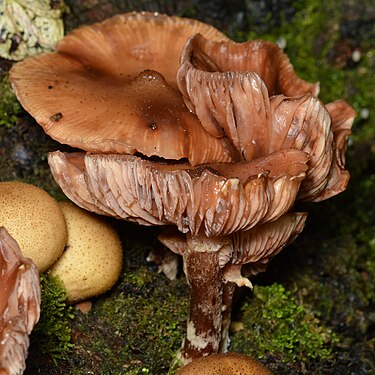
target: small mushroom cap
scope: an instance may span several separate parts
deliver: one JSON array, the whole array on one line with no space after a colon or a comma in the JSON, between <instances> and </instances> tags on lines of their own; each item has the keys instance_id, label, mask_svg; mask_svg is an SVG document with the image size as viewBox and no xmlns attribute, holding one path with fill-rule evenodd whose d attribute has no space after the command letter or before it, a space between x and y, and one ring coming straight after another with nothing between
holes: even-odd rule
<instances>
[{"instance_id":1,"label":"small mushroom cap","mask_svg":"<svg viewBox=\"0 0 375 375\"><path fill-rule=\"evenodd\" d=\"M137 152L147 156L155 156L177 160L187 157L194 165L210 161L224 162L234 160L234 151L228 140L215 138L203 130L197 117L188 110L177 87L176 76L181 49L186 40L198 31L210 38L225 39L224 35L212 27L194 20L148 13L131 13L114 17L101 23L77 29L60 41L56 52L29 58L13 67L9 76L17 97L26 110L30 113L51 137L60 142L94 153L118 153L133 154Z\"/></svg>"},{"instance_id":2,"label":"small mushroom cap","mask_svg":"<svg viewBox=\"0 0 375 375\"><path fill-rule=\"evenodd\" d=\"M55 262L62 253L65 247L67 239L67 229L64 216L58 204L46 191L33 185L19 182L0 182L0 225L5 227L18 243L24 256L30 258L36 265L40 271L43 271Z\"/></svg>"},{"instance_id":3,"label":"small mushroom cap","mask_svg":"<svg viewBox=\"0 0 375 375\"><path fill-rule=\"evenodd\" d=\"M178 370L177 375L271 375L271 373L265 366L248 356L235 353L229 353L227 354L215 354L195 360L189 364Z\"/></svg>"},{"instance_id":4,"label":"small mushroom cap","mask_svg":"<svg viewBox=\"0 0 375 375\"><path fill-rule=\"evenodd\" d=\"M68 241L66 250L50 270L52 274L60 278L67 291L67 300L70 302L75 302L101 294L110 289L116 282L120 274L122 266L122 248L120 240L116 231L102 218L100 218L80 208L69 202L61 202L60 205L66 219L68 230Z\"/></svg>"},{"instance_id":5,"label":"small mushroom cap","mask_svg":"<svg viewBox=\"0 0 375 375\"><path fill-rule=\"evenodd\" d=\"M30 259L24 258L16 241L10 235L4 227L0 227L0 374L21 374L26 367L25 362L29 345L29 335L39 319L40 313L41 294L39 282L39 273L37 268Z\"/></svg>"},{"instance_id":6,"label":"small mushroom cap","mask_svg":"<svg viewBox=\"0 0 375 375\"><path fill-rule=\"evenodd\" d=\"M307 168L308 156L303 152L295 150L285 150L250 162L218 164L194 167L188 164L170 164L151 162L134 156L124 155L93 155L53 153L49 154L49 162L54 178L68 197L79 206L97 213L137 222L146 225L156 225L175 224L181 232L195 235L203 232L208 236L224 235L235 231L248 229L260 222L274 220L290 209L294 202Z\"/></svg>"}]
</instances>

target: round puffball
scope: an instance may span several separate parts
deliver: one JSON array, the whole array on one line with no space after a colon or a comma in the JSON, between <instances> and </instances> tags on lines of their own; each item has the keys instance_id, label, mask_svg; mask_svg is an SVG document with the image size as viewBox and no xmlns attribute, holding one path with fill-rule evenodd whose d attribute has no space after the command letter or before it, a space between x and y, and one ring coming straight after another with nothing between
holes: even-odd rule
<instances>
[{"instance_id":1,"label":"round puffball","mask_svg":"<svg viewBox=\"0 0 375 375\"><path fill-rule=\"evenodd\" d=\"M40 271L43 271L53 264L60 256L64 250L67 240L67 228L64 216L59 204L44 190L33 185L19 182L0 182L0 226L4 226L19 245L22 252L23 256L29 258L33 261Z\"/></svg>"},{"instance_id":2,"label":"round puffball","mask_svg":"<svg viewBox=\"0 0 375 375\"><path fill-rule=\"evenodd\" d=\"M117 233L104 219L86 211L69 202L61 202L60 206L65 216L68 228L68 241L66 249L62 255L54 265L50 269L52 275L59 277L67 291L67 301L71 303L99 295L110 289L118 279L121 272L122 264L122 248L120 240Z\"/></svg>"}]
</instances>

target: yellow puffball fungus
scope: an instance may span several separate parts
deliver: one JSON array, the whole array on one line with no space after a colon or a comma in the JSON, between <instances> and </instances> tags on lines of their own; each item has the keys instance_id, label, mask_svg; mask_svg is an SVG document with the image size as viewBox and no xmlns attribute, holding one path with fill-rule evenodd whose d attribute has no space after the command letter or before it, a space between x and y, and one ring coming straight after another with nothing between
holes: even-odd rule
<instances>
[{"instance_id":1,"label":"yellow puffball fungus","mask_svg":"<svg viewBox=\"0 0 375 375\"><path fill-rule=\"evenodd\" d=\"M120 240L116 231L103 219L80 208L69 202L61 202L60 206L65 216L68 228L68 239L67 248L60 258L51 268L52 275L58 275L67 291L67 301L72 303L98 295L110 289L116 282L120 274L122 266L122 248Z\"/></svg>"},{"instance_id":2,"label":"yellow puffball fungus","mask_svg":"<svg viewBox=\"0 0 375 375\"><path fill-rule=\"evenodd\" d=\"M0 182L0 226L4 226L19 245L24 257L30 258L36 265L40 271L44 271L57 260L64 250L67 240L67 228L64 216L58 203L44 190L33 185L20 182L13 181L11 182Z\"/></svg>"}]
</instances>

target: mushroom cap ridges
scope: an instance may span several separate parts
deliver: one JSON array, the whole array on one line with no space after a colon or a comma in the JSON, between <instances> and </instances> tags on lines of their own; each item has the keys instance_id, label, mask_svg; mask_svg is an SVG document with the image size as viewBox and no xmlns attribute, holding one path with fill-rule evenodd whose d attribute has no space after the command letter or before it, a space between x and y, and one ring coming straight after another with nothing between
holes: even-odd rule
<instances>
[{"instance_id":1,"label":"mushroom cap ridges","mask_svg":"<svg viewBox=\"0 0 375 375\"><path fill-rule=\"evenodd\" d=\"M185 44L177 77L178 84L188 108L197 115L206 131L217 137L227 137L244 160L251 160L279 150L293 148L307 152L311 158L309 169L302 184L298 199L317 201L328 198L344 190L349 178L343 162L347 139L354 117L354 110L344 101L336 101L325 106L315 97L318 93L318 85L305 82L296 75L286 55L274 44L263 41L252 41L242 44L231 41L210 41L199 35L195 35Z\"/></svg>"},{"instance_id":2,"label":"mushroom cap ridges","mask_svg":"<svg viewBox=\"0 0 375 375\"><path fill-rule=\"evenodd\" d=\"M248 229L260 222L275 220L289 209L293 204L301 182L305 175L308 158L304 152L293 150L284 150L259 160L240 164L223 164L194 167L188 164L172 165L150 162L134 156L118 155L94 155L53 153L49 154L49 163L55 179L68 197L81 207L102 214L137 222L146 225L156 225L175 224L181 232L196 235L203 231L208 237L227 234L240 230Z\"/></svg>"},{"instance_id":3,"label":"mushroom cap ridges","mask_svg":"<svg viewBox=\"0 0 375 375\"><path fill-rule=\"evenodd\" d=\"M120 240L117 233L113 228L106 220L84 210L69 202L61 202L60 205L66 219L68 228L68 241L66 250L55 264L51 268L51 274L59 276L67 291L67 301L74 302L101 294L111 288L117 280L120 274L122 267L122 248Z\"/></svg>"},{"instance_id":4,"label":"mushroom cap ridges","mask_svg":"<svg viewBox=\"0 0 375 375\"><path fill-rule=\"evenodd\" d=\"M178 371L176 375L271 375L271 372L264 366L250 357L235 353L229 353L225 354L215 354L195 360Z\"/></svg>"},{"instance_id":5,"label":"mushroom cap ridges","mask_svg":"<svg viewBox=\"0 0 375 375\"><path fill-rule=\"evenodd\" d=\"M67 229L64 216L57 202L44 190L33 185L20 182L0 182L0 225L5 226L18 243L24 256L32 259L40 271L44 270L54 263L62 253L65 247L67 239Z\"/></svg>"},{"instance_id":6,"label":"mushroom cap ridges","mask_svg":"<svg viewBox=\"0 0 375 375\"><path fill-rule=\"evenodd\" d=\"M183 49L181 59L181 67L178 73L178 83L183 93L187 93L184 79L180 79L185 73L187 69L196 68L213 72L253 72L261 76L271 96L272 95L283 94L288 96L292 96L309 93L315 96L319 94L319 83L312 83L305 81L298 76L289 60L288 56L274 43L263 40L252 40L242 43L237 43L231 40L210 40L202 35L194 35L188 40Z\"/></svg>"}]
</instances>

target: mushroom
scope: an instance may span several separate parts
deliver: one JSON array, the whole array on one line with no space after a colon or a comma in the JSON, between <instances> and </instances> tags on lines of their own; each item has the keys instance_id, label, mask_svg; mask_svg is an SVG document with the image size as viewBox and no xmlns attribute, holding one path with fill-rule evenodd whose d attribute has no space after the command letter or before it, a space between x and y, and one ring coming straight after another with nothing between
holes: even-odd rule
<instances>
[{"instance_id":1,"label":"mushroom","mask_svg":"<svg viewBox=\"0 0 375 375\"><path fill-rule=\"evenodd\" d=\"M185 273L190 286L191 300L187 334L181 354L183 362L214 353L226 351L233 293L236 285L252 287L250 281L243 277L242 270L254 274L263 270L270 259L301 232L306 218L305 213L289 213L296 199L321 200L338 193L345 188L349 176L344 167L345 142L354 116L353 110L343 101L325 107L317 97L319 85L303 81L296 75L287 57L273 44L260 41L238 46L213 28L191 20L145 13L116 16L102 23L77 30L59 42L56 53L30 58L12 68L11 80L19 100L53 138L89 152L66 153L52 152L48 159L53 176L66 195L79 206L93 212L146 225L173 225L180 233L167 231L159 239L174 252L183 256ZM56 96L45 94L54 90ZM181 50L181 64L177 60Z\"/></svg>"},{"instance_id":2,"label":"mushroom","mask_svg":"<svg viewBox=\"0 0 375 375\"><path fill-rule=\"evenodd\" d=\"M343 100L328 104L325 111L321 104L315 97L319 91L319 84L310 84L300 79L294 72L289 60L278 46L269 42L256 40L242 43L209 40L198 34L191 37L184 47L181 57L181 65L177 74L178 84L188 108L197 115L206 131L219 138L227 137L244 160L252 160L279 150L292 148L302 150L308 153L311 159L307 175L302 184L298 199L317 201L328 198L344 191L350 175L345 170L343 157L346 149L346 142L355 114L351 106Z\"/></svg>"},{"instance_id":3,"label":"mushroom","mask_svg":"<svg viewBox=\"0 0 375 375\"><path fill-rule=\"evenodd\" d=\"M226 354L214 354L207 357L201 358L183 367L177 371L176 375L250 375L271 375L271 373L265 366L248 356L235 353L228 353Z\"/></svg>"},{"instance_id":4,"label":"mushroom","mask_svg":"<svg viewBox=\"0 0 375 375\"><path fill-rule=\"evenodd\" d=\"M237 232L224 236L217 237L195 236L183 236L178 233L165 232L158 237L160 241L172 251L183 256L185 273L191 290L191 300L190 313L187 325L187 336L183 344L182 358L183 362L188 362L190 358L200 357L202 353L207 354L219 352L226 352L229 342L228 332L230 323L233 294L236 286L244 286L252 288L251 282L240 274L243 265L248 265L248 273L257 274L259 269L258 263L265 265L302 231L307 215L303 213L287 213L274 221L256 225L251 229Z\"/></svg>"},{"instance_id":5,"label":"mushroom","mask_svg":"<svg viewBox=\"0 0 375 375\"><path fill-rule=\"evenodd\" d=\"M194 167L189 164L170 164L145 160L132 155L115 155L51 152L48 159L53 176L67 196L79 206L97 213L124 219L146 225L167 225L174 224L183 233L189 233L194 236L202 235L209 237L226 235L236 231L250 229L257 223L274 220L290 209L294 202L307 168L308 157L304 152L293 150L283 150L258 160L234 164L211 164Z\"/></svg>"},{"instance_id":6,"label":"mushroom","mask_svg":"<svg viewBox=\"0 0 375 375\"><path fill-rule=\"evenodd\" d=\"M61 255L65 247L67 239L67 229L64 216L57 202L44 190L33 185L15 181L8 182L0 182L0 226L5 226L18 243L24 256L32 259L41 272L45 270L55 262Z\"/></svg>"},{"instance_id":7,"label":"mushroom","mask_svg":"<svg viewBox=\"0 0 375 375\"><path fill-rule=\"evenodd\" d=\"M16 241L10 235L4 227L0 227L0 341L0 373L11 374L22 374L26 366L25 362L29 345L29 336L34 326L39 319L40 313L41 293L39 283L39 273L37 268L30 259L24 258Z\"/></svg>"},{"instance_id":8,"label":"mushroom","mask_svg":"<svg viewBox=\"0 0 375 375\"><path fill-rule=\"evenodd\" d=\"M191 289L191 308L188 333L184 350L185 359L197 357L204 353L218 352L220 346L225 350L228 341L227 334L230 320L231 300L235 284L251 286L240 275L240 265L250 262L266 261L302 229L305 218L303 214L282 216L293 204L306 171L308 158L304 152L293 150L284 150L258 160L236 164L211 164L207 166L193 167L187 164L168 164L147 161L135 156L119 155L64 154L58 151L50 154L49 161L54 177L68 197L87 210L96 203L95 212L133 221L147 225L159 225L174 224L183 233L187 233L186 245L177 250L172 246L179 241L162 240L171 250L184 256L185 270ZM262 234L249 235L246 231L261 223L267 223L273 221L268 225L254 227ZM226 314L222 315L223 303L226 307ZM207 345L202 348L202 341ZM198 271L201 267L203 275Z\"/></svg>"},{"instance_id":9,"label":"mushroom","mask_svg":"<svg viewBox=\"0 0 375 375\"><path fill-rule=\"evenodd\" d=\"M182 46L189 37L197 32L220 41L227 37L212 27L193 20L150 13L130 13L117 16L98 24L81 28L72 32L57 44L57 52L28 58L11 68L10 77L14 89L22 105L43 127L46 133L58 141L91 152L139 154L177 160L187 158L193 165L213 161L220 162L231 161L237 156L226 139L219 139L202 130L199 120L186 107L178 90L175 78ZM206 144L198 149L195 144Z\"/></svg>"},{"instance_id":10,"label":"mushroom","mask_svg":"<svg viewBox=\"0 0 375 375\"><path fill-rule=\"evenodd\" d=\"M60 206L64 214L67 223L68 231L68 236L67 247L63 254L54 264L50 269L51 274L59 277L65 287L67 294L67 301L71 303L101 294L110 289L117 280L120 274L122 266L122 248L120 240L116 231L102 218L96 216L76 206L69 202L61 202Z\"/></svg>"}]
</instances>

